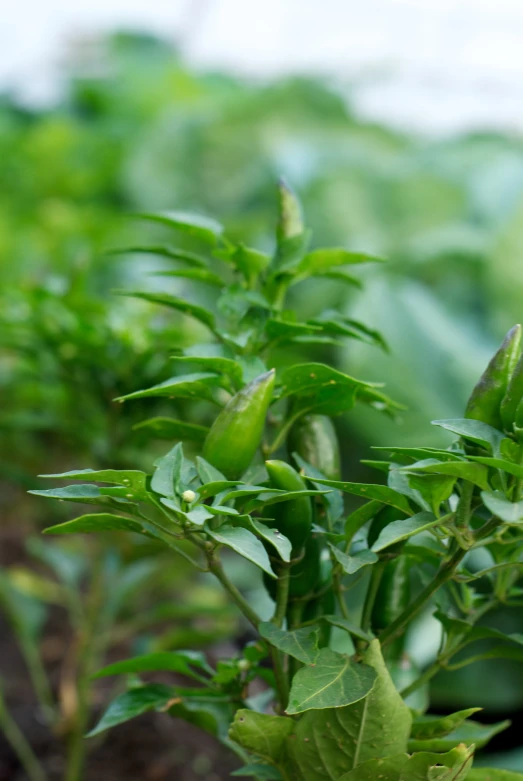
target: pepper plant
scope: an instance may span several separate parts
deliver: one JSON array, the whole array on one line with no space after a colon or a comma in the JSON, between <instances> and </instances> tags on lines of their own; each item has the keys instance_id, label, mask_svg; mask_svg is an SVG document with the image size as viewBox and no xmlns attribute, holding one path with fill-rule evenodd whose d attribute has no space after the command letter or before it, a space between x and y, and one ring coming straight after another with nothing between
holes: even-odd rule
<instances>
[{"instance_id":1,"label":"pepper plant","mask_svg":"<svg viewBox=\"0 0 523 781\"><path fill-rule=\"evenodd\" d=\"M103 509L51 527L47 533L130 532L155 539L198 571L215 576L252 628L252 640L232 658L215 661L198 651L155 652L110 664L97 673L98 677L128 675L128 687L112 703L89 735L96 735L146 711L156 710L184 718L214 733L239 754L244 766L235 774L263 779L431 781L502 781L523 776L496 770L472 769L474 753L507 723L486 727L470 719L476 707L443 717L427 715L427 683L441 669L456 669L484 657L523 658L523 638L487 627L484 616L497 604L519 605L523 469L523 361L520 357L520 326L512 330L474 391L464 419L435 422L459 437L448 449L386 447L390 459L365 462L386 474L386 481L369 485L341 480L337 438L331 419L363 403L392 416L400 408L375 385L352 377L318 361L274 367L280 346L331 348L347 336L384 347L383 337L369 327L331 311L302 322L288 306L289 294L301 280L325 276L350 284L355 280L346 268L379 259L337 248L308 250L310 235L303 225L299 202L282 183L275 253L270 255L230 241L216 221L179 212L140 215L207 247L204 254L170 246L148 248L178 263L171 275L216 287L216 312L166 292L125 293L188 314L206 327L213 340L183 350L174 357L175 366L195 368L150 388L131 391L119 401L161 396L194 402L195 410L217 409L208 426L193 421L157 417L141 424L142 429L178 441L155 463L152 474L130 469L81 470L48 477L81 480L81 484L38 492L48 497L101 505ZM405 653L405 634L419 614L431 608L442 627L441 646L432 666L416 672ZM231 551L257 566L274 605L266 617L242 594L227 568ZM139 676L160 671L183 674L192 684L144 683ZM345 493L364 501L348 514L342 499ZM486 640L494 642L478 653L469 647Z\"/></svg>"}]
</instances>

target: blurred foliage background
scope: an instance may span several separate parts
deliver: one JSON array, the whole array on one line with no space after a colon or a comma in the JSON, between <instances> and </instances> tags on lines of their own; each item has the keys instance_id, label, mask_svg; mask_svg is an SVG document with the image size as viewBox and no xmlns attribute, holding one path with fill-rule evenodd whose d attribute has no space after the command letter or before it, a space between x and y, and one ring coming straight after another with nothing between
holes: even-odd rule
<instances>
[{"instance_id":1,"label":"blurred foliage background","mask_svg":"<svg viewBox=\"0 0 523 781\"><path fill-rule=\"evenodd\" d=\"M366 476L358 464L371 444L447 444L444 433L430 426L431 419L460 416L471 388L505 331L522 317L523 139L516 135L479 132L431 141L363 121L354 113L349 99L314 79L288 78L269 83L243 81L223 73L192 73L167 43L147 36L117 34L78 51L61 101L49 109L29 109L6 94L0 99L0 418L0 452L4 489L0 501L7 524L21 521L31 531L53 508L23 494L39 473L86 467L150 465L158 444L127 436L131 426L156 412L150 406L113 404L113 397L164 379L171 347L196 338L192 322L113 295L114 288L164 285L146 274L162 267L147 254L113 255L107 250L143 241L142 229L128 215L139 210L184 209L215 216L226 224L229 233L261 249L271 249L276 210L275 181L283 175L301 196L315 245L336 245L386 256L389 264L363 270L361 291L329 281L299 286L295 305L310 316L335 306L382 330L391 348L388 355L356 342L336 355L337 365L358 377L386 382L388 393L409 407L398 424L358 408L338 424L351 480ZM493 710L523 708L512 669L487 703ZM462 699L451 705L465 707L468 691L477 692L481 666L459 682ZM435 698L444 706L457 692L455 680L441 683ZM504 631L522 631L516 616L500 616ZM173 279L168 283L182 295L188 283ZM24 598L36 598L25 580Z\"/></svg>"}]
</instances>

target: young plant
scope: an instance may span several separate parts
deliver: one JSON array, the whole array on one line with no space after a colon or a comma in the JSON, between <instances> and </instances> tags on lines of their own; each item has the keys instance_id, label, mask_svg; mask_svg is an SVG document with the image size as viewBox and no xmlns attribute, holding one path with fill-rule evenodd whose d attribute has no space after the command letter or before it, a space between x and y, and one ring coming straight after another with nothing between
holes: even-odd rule
<instances>
[{"instance_id":1,"label":"young plant","mask_svg":"<svg viewBox=\"0 0 523 781\"><path fill-rule=\"evenodd\" d=\"M276 249L272 256L230 241L216 221L179 213L141 215L208 245L215 259L226 265L218 275L206 255L170 247L160 251L183 265L173 274L217 287L216 312L165 292L129 294L191 315L209 330L213 340L182 351L174 362L197 370L121 397L120 401L160 396L219 407L211 426L157 417L141 427L191 444L200 454L188 459L181 441L155 463L152 475L136 470L84 470L49 476L85 482L45 492L48 496L103 505L103 512L86 514L46 530L56 534L126 531L153 538L203 572L213 574L253 628L253 639L233 658L212 663L203 653L193 651L155 652L112 664L97 672L98 676L131 675L129 689L115 699L90 734L94 736L145 711L160 710L202 726L231 746L245 762L238 774L262 779L360 781L377 778L399 781L523 778L498 771L471 770L474 752L506 724L484 727L470 720L474 707L442 718L425 716L426 702L416 696L439 669L461 667L479 656L452 658L473 643L488 637L497 643L483 654L513 658L523 656L522 640L478 623L497 603L519 603L520 494L523 481L520 400L519 326L511 334L475 392L465 420L436 422L461 437L451 448L386 448L394 460L369 462L387 474L387 485L340 481L338 445L330 418L350 410L358 401L393 415L398 406L374 386L317 361L275 368L277 349L284 345L328 347L347 336L383 346L380 334L333 311L302 322L287 306L288 293L300 281L324 275L352 283L345 267L378 259L336 248L310 251L298 201L287 187L281 184ZM435 662L421 674L413 673L403 653L403 637L413 619L435 602L444 640ZM275 606L270 616L261 615L228 574L227 557L231 550L259 568ZM138 676L155 671L180 673L193 682L191 686L145 683ZM366 501L347 517L342 498L344 491ZM484 550L492 565L474 572L473 551ZM409 680L398 689L394 682L408 668ZM253 681L264 682L262 694L254 694ZM497 410L505 430L495 429Z\"/></svg>"}]
</instances>

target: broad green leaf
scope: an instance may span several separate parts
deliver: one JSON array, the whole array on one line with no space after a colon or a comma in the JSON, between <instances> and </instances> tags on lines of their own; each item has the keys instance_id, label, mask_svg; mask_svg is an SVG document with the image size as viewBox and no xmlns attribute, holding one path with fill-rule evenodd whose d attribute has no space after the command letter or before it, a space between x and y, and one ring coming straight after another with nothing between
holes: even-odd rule
<instances>
[{"instance_id":1,"label":"broad green leaf","mask_svg":"<svg viewBox=\"0 0 523 781\"><path fill-rule=\"evenodd\" d=\"M210 428L201 425L189 423L171 418L163 417L156 417L141 422L133 426L133 430L143 432L160 439L188 441L193 441L199 443L203 443Z\"/></svg>"},{"instance_id":2,"label":"broad green leaf","mask_svg":"<svg viewBox=\"0 0 523 781\"><path fill-rule=\"evenodd\" d=\"M423 511L409 518L402 520L394 521L389 524L382 530L372 548L372 551L378 552L395 543L406 539L414 535L438 525L441 524L441 518L436 518L433 513Z\"/></svg>"},{"instance_id":3,"label":"broad green leaf","mask_svg":"<svg viewBox=\"0 0 523 781\"><path fill-rule=\"evenodd\" d=\"M152 272L151 276L157 276L178 278L182 278L197 281L221 288L225 286L225 282L223 278L211 271L205 268L189 268L191 269L171 270L165 270Z\"/></svg>"},{"instance_id":4,"label":"broad green leaf","mask_svg":"<svg viewBox=\"0 0 523 781\"><path fill-rule=\"evenodd\" d=\"M243 374L242 366L236 361L230 358L219 356L194 356L174 356L170 359L178 363L190 363L200 365L205 371L214 372L217 374L224 374L231 378L236 386L241 386Z\"/></svg>"},{"instance_id":5,"label":"broad green leaf","mask_svg":"<svg viewBox=\"0 0 523 781\"><path fill-rule=\"evenodd\" d=\"M469 461L457 461L441 462L432 458L428 458L402 468L402 471L432 473L449 476L466 480L475 484L484 490L489 490L488 475L488 470L481 464L470 463Z\"/></svg>"},{"instance_id":6,"label":"broad green leaf","mask_svg":"<svg viewBox=\"0 0 523 781\"><path fill-rule=\"evenodd\" d=\"M202 457L197 455L195 462L197 474L203 485L222 483L226 482L228 483L233 481L228 481L222 473L216 468Z\"/></svg>"},{"instance_id":7,"label":"broad green leaf","mask_svg":"<svg viewBox=\"0 0 523 781\"><path fill-rule=\"evenodd\" d=\"M373 262L384 262L383 258L359 252L353 252L340 248L327 248L323 249L317 249L310 252L303 258L297 267L296 272L300 279L311 276L321 275L335 267Z\"/></svg>"},{"instance_id":8,"label":"broad green leaf","mask_svg":"<svg viewBox=\"0 0 523 781\"><path fill-rule=\"evenodd\" d=\"M194 725L218 738L223 742L227 742L228 729L238 708L238 704L209 689L202 688L183 691L177 688L177 695L166 712L173 718L177 718Z\"/></svg>"},{"instance_id":9,"label":"broad green leaf","mask_svg":"<svg viewBox=\"0 0 523 781\"><path fill-rule=\"evenodd\" d=\"M361 280L351 274L350 274L342 269L333 270L314 275L319 276L330 279L343 282L350 285L354 286L360 289L363 287Z\"/></svg>"},{"instance_id":10,"label":"broad green leaf","mask_svg":"<svg viewBox=\"0 0 523 781\"><path fill-rule=\"evenodd\" d=\"M373 551L367 550L362 550L352 555L348 555L343 551L329 543L329 547L338 563L341 565L343 571L347 574L352 575L363 567L374 564L378 561L378 556Z\"/></svg>"},{"instance_id":11,"label":"broad green leaf","mask_svg":"<svg viewBox=\"0 0 523 781\"><path fill-rule=\"evenodd\" d=\"M111 469L101 470L85 469L83 470L77 470L56 474L44 474L39 476L43 478L62 479L82 479L98 482L105 482L124 486L130 490L133 495L147 498L146 483L147 476L144 472L135 470L117 470Z\"/></svg>"},{"instance_id":12,"label":"broad green leaf","mask_svg":"<svg viewBox=\"0 0 523 781\"><path fill-rule=\"evenodd\" d=\"M268 320L266 324L266 332L270 339L292 339L298 336L309 335L322 332L322 327L318 325L314 325L307 323L273 318Z\"/></svg>"},{"instance_id":13,"label":"broad green leaf","mask_svg":"<svg viewBox=\"0 0 523 781\"><path fill-rule=\"evenodd\" d=\"M495 455L499 455L502 440L505 438L501 432L485 423L472 419L447 419L445 420L436 420L432 421L432 425L438 426L454 433L466 439L479 444L488 449L491 449Z\"/></svg>"},{"instance_id":14,"label":"broad green leaf","mask_svg":"<svg viewBox=\"0 0 523 781\"><path fill-rule=\"evenodd\" d=\"M229 737L252 754L278 767L285 767L287 760L286 740L293 730L294 724L292 719L279 716L272 716L249 710L243 709L237 712L229 731Z\"/></svg>"},{"instance_id":15,"label":"broad green leaf","mask_svg":"<svg viewBox=\"0 0 523 781\"><path fill-rule=\"evenodd\" d=\"M509 721L500 722L495 724L484 725L477 722L464 720L453 730L445 735L431 737L423 739L413 738L409 739L408 748L409 752L422 751L448 751L458 744L462 743L475 745L476 749L479 749L486 745L494 736L505 729L510 725Z\"/></svg>"},{"instance_id":16,"label":"broad green leaf","mask_svg":"<svg viewBox=\"0 0 523 781\"><path fill-rule=\"evenodd\" d=\"M368 760L392 756L406 751L411 724L411 714L393 684L382 657L379 642L375 639L363 655L363 662L375 669L377 678L371 691L365 698L343 708L309 711L302 716L295 727L295 737L287 742L287 748L296 772L294 776L302 781L317 781L321 778L338 779L345 773Z\"/></svg>"},{"instance_id":17,"label":"broad green leaf","mask_svg":"<svg viewBox=\"0 0 523 781\"><path fill-rule=\"evenodd\" d=\"M271 260L270 256L255 249L239 244L229 256L230 260L242 274L249 284L255 283L260 274L268 268Z\"/></svg>"},{"instance_id":18,"label":"broad green leaf","mask_svg":"<svg viewBox=\"0 0 523 781\"><path fill-rule=\"evenodd\" d=\"M307 479L314 479L315 482L334 488L347 493L393 506L407 514L412 515L412 511L406 497L388 486L381 485L336 481L324 479L307 477Z\"/></svg>"},{"instance_id":19,"label":"broad green leaf","mask_svg":"<svg viewBox=\"0 0 523 781\"><path fill-rule=\"evenodd\" d=\"M484 491L480 494L484 504L493 514L501 520L510 525L520 525L523 521L523 502L511 502L499 491L494 492Z\"/></svg>"},{"instance_id":20,"label":"broad green leaf","mask_svg":"<svg viewBox=\"0 0 523 781\"><path fill-rule=\"evenodd\" d=\"M278 529L271 528L259 520L248 515L241 515L232 521L233 525L238 526L242 526L261 538L274 547L283 561L289 563L292 551L292 545L289 539L282 534Z\"/></svg>"},{"instance_id":21,"label":"broad green leaf","mask_svg":"<svg viewBox=\"0 0 523 781\"><path fill-rule=\"evenodd\" d=\"M392 465L387 477L387 483L389 487L407 498L423 510L430 512L432 511L431 505L426 500L419 490L412 485L408 475Z\"/></svg>"},{"instance_id":22,"label":"broad green leaf","mask_svg":"<svg viewBox=\"0 0 523 781\"><path fill-rule=\"evenodd\" d=\"M205 505L205 510L209 512L213 516L238 516L240 515L239 511L233 508L216 504L211 505Z\"/></svg>"},{"instance_id":23,"label":"broad green leaf","mask_svg":"<svg viewBox=\"0 0 523 781\"><path fill-rule=\"evenodd\" d=\"M176 376L169 379L150 388L133 392L117 398L116 401L153 397L185 398L213 400L212 388L221 385L221 378L216 373L203 372L184 375Z\"/></svg>"},{"instance_id":24,"label":"broad green leaf","mask_svg":"<svg viewBox=\"0 0 523 781\"><path fill-rule=\"evenodd\" d=\"M195 675L195 670L212 675L213 671L207 663L205 656L201 652L180 650L173 652L163 652L147 654L107 665L95 673L92 677L98 678L122 674L137 674L145 672L167 671L177 673L191 677L202 678L199 674Z\"/></svg>"},{"instance_id":25,"label":"broad green leaf","mask_svg":"<svg viewBox=\"0 0 523 781\"><path fill-rule=\"evenodd\" d=\"M131 254L151 254L165 257L169 259L181 261L198 268L204 268L208 265L207 261L204 257L193 252L163 245L142 245L125 248L114 248L107 253L112 255Z\"/></svg>"},{"instance_id":26,"label":"broad green leaf","mask_svg":"<svg viewBox=\"0 0 523 781\"><path fill-rule=\"evenodd\" d=\"M497 768L473 768L470 772L465 781L523 781L523 773L514 772Z\"/></svg>"},{"instance_id":27,"label":"broad green leaf","mask_svg":"<svg viewBox=\"0 0 523 781\"><path fill-rule=\"evenodd\" d=\"M218 530L213 530L208 527L206 529L207 534L217 542L230 548L243 557L255 564L272 577L277 577L273 571L266 551L263 545L254 534L246 529L240 527L236 527L228 524L223 524Z\"/></svg>"},{"instance_id":28,"label":"broad green leaf","mask_svg":"<svg viewBox=\"0 0 523 781\"><path fill-rule=\"evenodd\" d=\"M134 214L135 217L149 221L161 223L168 227L176 229L195 237L209 244L214 245L223 232L223 226L216 220L202 215L180 211L166 211L151 213L147 212Z\"/></svg>"},{"instance_id":29,"label":"broad green leaf","mask_svg":"<svg viewBox=\"0 0 523 781\"><path fill-rule=\"evenodd\" d=\"M215 326L215 317L208 309L192 303L182 298L166 293L159 293L135 291L116 291L117 294L127 297L140 299L152 303L161 304L191 316L207 326L209 329L214 330Z\"/></svg>"},{"instance_id":30,"label":"broad green leaf","mask_svg":"<svg viewBox=\"0 0 523 781\"><path fill-rule=\"evenodd\" d=\"M155 469L152 476L151 483L151 488L155 493L165 497L172 497L177 493L181 493L181 483L184 460L183 447L181 443L177 443L165 456L161 457L155 461Z\"/></svg>"},{"instance_id":31,"label":"broad green leaf","mask_svg":"<svg viewBox=\"0 0 523 781\"><path fill-rule=\"evenodd\" d=\"M93 737L110 728L130 720L144 713L154 710L163 710L167 708L171 700L176 696L174 688L161 684L150 684L134 688L117 697L110 705L96 726L86 736Z\"/></svg>"},{"instance_id":32,"label":"broad green leaf","mask_svg":"<svg viewBox=\"0 0 523 781\"><path fill-rule=\"evenodd\" d=\"M291 715L305 712L314 709L332 709L345 707L365 698L373 687L377 677L376 671L370 666L363 663L356 663L347 656L336 653L327 648L322 648L315 659L314 663L300 669L293 678L286 712Z\"/></svg>"},{"instance_id":33,"label":"broad green leaf","mask_svg":"<svg viewBox=\"0 0 523 781\"><path fill-rule=\"evenodd\" d=\"M199 505L185 514L186 519L192 524L199 526L203 526L206 521L211 519L213 515L208 509L206 505ZM162 504L169 506L167 499L162 499Z\"/></svg>"},{"instance_id":34,"label":"broad green leaf","mask_svg":"<svg viewBox=\"0 0 523 781\"><path fill-rule=\"evenodd\" d=\"M464 781L468 776L473 761L474 751L474 746L468 747L462 744L452 748L447 754L429 753L419 753L411 756L402 771L398 781Z\"/></svg>"},{"instance_id":35,"label":"broad green leaf","mask_svg":"<svg viewBox=\"0 0 523 781\"><path fill-rule=\"evenodd\" d=\"M402 775L402 771L408 763L409 758L407 754L400 754L394 756L370 760L361 764L357 767L340 777L337 781L379 781L400 781Z\"/></svg>"},{"instance_id":36,"label":"broad green leaf","mask_svg":"<svg viewBox=\"0 0 523 781\"><path fill-rule=\"evenodd\" d=\"M482 710L481 708L470 708L453 713L447 716L440 717L427 715L419 716L414 719L411 732L411 740L424 740L444 736L449 734L473 714Z\"/></svg>"},{"instance_id":37,"label":"broad green leaf","mask_svg":"<svg viewBox=\"0 0 523 781\"><path fill-rule=\"evenodd\" d=\"M449 475L420 472L410 472L405 472L410 486L421 495L430 509L436 516L440 515L441 504L449 499L452 494L457 478Z\"/></svg>"},{"instance_id":38,"label":"broad green leaf","mask_svg":"<svg viewBox=\"0 0 523 781\"><path fill-rule=\"evenodd\" d=\"M305 627L291 631L286 631L269 622L261 622L258 628L259 634L271 644L283 652L297 659L307 665L314 665L319 655L318 643L319 633L318 629L313 627Z\"/></svg>"}]
</instances>

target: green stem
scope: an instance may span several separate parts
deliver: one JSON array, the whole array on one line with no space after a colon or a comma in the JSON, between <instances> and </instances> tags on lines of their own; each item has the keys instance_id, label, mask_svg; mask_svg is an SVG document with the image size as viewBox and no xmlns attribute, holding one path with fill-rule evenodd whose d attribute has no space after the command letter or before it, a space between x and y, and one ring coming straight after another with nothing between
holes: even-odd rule
<instances>
[{"instance_id":1,"label":"green stem","mask_svg":"<svg viewBox=\"0 0 523 781\"><path fill-rule=\"evenodd\" d=\"M407 624L419 613L437 590L445 583L452 578L457 568L467 552L465 549L459 548L454 553L451 558L442 564L434 579L425 587L411 604L380 634L379 638L382 646L387 644L398 637L402 634Z\"/></svg>"},{"instance_id":2,"label":"green stem","mask_svg":"<svg viewBox=\"0 0 523 781\"><path fill-rule=\"evenodd\" d=\"M464 529L467 527L470 515L470 511L474 488L474 484L472 482L464 480L462 484L462 489L460 499L456 511L456 526L460 529Z\"/></svg>"},{"instance_id":3,"label":"green stem","mask_svg":"<svg viewBox=\"0 0 523 781\"><path fill-rule=\"evenodd\" d=\"M430 681L440 670L444 664L444 660L438 658L434 663L427 668L420 677L403 689L402 689L400 693L403 699L405 699L420 687Z\"/></svg>"},{"instance_id":4,"label":"green stem","mask_svg":"<svg viewBox=\"0 0 523 781\"><path fill-rule=\"evenodd\" d=\"M257 629L261 620L257 613L253 610L247 601L242 595L237 588L229 579L225 573L221 562L215 558L213 554L209 554L208 563L209 571L213 573L231 597L237 606L250 623Z\"/></svg>"},{"instance_id":5,"label":"green stem","mask_svg":"<svg viewBox=\"0 0 523 781\"><path fill-rule=\"evenodd\" d=\"M281 628L285 619L287 609L289 592L290 576L290 564L283 564L280 569L280 573L278 579L275 610L274 614L271 620L277 627Z\"/></svg>"},{"instance_id":6,"label":"green stem","mask_svg":"<svg viewBox=\"0 0 523 781\"><path fill-rule=\"evenodd\" d=\"M0 727L5 738L13 750L22 766L27 774L29 781L47 781L47 776L20 728L10 714L4 698L2 687L0 685Z\"/></svg>"},{"instance_id":7,"label":"green stem","mask_svg":"<svg viewBox=\"0 0 523 781\"><path fill-rule=\"evenodd\" d=\"M385 567L387 561L381 560L372 568L372 572L363 608L361 626L366 633L371 627L371 622L372 612Z\"/></svg>"}]
</instances>

